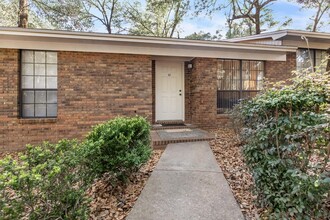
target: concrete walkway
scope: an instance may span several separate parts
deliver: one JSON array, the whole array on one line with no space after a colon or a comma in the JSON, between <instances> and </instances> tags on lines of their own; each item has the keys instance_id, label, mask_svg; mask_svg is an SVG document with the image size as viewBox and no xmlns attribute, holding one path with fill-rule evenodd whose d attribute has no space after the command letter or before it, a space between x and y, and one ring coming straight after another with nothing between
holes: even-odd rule
<instances>
[{"instance_id":1,"label":"concrete walkway","mask_svg":"<svg viewBox=\"0 0 330 220\"><path fill-rule=\"evenodd\" d=\"M188 142L168 145L156 167L132 210L126 220L193 220L197 219L202 220L236 220L244 218L224 177L207 142Z\"/></svg>"}]
</instances>

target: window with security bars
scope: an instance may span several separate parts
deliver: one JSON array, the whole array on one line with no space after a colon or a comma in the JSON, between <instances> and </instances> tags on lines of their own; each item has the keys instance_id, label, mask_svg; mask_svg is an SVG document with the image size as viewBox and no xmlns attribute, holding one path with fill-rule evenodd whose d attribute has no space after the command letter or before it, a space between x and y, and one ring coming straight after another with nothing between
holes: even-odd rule
<instances>
[{"instance_id":1,"label":"window with security bars","mask_svg":"<svg viewBox=\"0 0 330 220\"><path fill-rule=\"evenodd\" d=\"M220 114L225 113L229 110L242 99L246 99L254 96L261 90L263 86L264 68L264 61L236 60L219 60L217 68L217 113Z\"/></svg>"},{"instance_id":2,"label":"window with security bars","mask_svg":"<svg viewBox=\"0 0 330 220\"><path fill-rule=\"evenodd\" d=\"M21 53L21 117L26 118L52 118L57 117L57 52L41 51L34 51L22 50Z\"/></svg>"}]
</instances>

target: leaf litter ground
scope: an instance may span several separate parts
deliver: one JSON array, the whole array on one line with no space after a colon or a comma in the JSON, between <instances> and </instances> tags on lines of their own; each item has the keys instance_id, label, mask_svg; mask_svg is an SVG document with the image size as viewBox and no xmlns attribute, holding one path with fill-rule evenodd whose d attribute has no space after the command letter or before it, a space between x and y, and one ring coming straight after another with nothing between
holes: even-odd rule
<instances>
[{"instance_id":1,"label":"leaf litter ground","mask_svg":"<svg viewBox=\"0 0 330 220\"><path fill-rule=\"evenodd\" d=\"M255 203L256 197L252 192L254 185L253 179L251 174L249 170L244 161L243 156L241 152L241 147L237 138L237 137L232 129L226 129L222 128L216 130L210 131L216 135L215 140L210 141L210 145L218 163L222 170L224 175L227 180L230 187L246 219L259 219L261 214L264 210L257 207Z\"/></svg>"}]
</instances>

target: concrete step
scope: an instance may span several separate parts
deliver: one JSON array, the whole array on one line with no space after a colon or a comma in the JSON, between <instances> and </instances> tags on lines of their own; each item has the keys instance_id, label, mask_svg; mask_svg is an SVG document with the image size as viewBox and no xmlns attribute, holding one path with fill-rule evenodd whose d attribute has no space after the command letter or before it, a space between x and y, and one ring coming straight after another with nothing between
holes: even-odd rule
<instances>
[{"instance_id":1,"label":"concrete step","mask_svg":"<svg viewBox=\"0 0 330 220\"><path fill-rule=\"evenodd\" d=\"M180 120L160 120L156 121L156 124L169 125L183 125L184 123L184 121Z\"/></svg>"},{"instance_id":2,"label":"concrete step","mask_svg":"<svg viewBox=\"0 0 330 220\"><path fill-rule=\"evenodd\" d=\"M195 125L189 124L179 125L181 124L176 125L170 124L169 125L163 124L155 124L153 125L152 126L152 130L159 130L174 129L178 129L193 128L197 128L197 126Z\"/></svg>"},{"instance_id":3,"label":"concrete step","mask_svg":"<svg viewBox=\"0 0 330 220\"><path fill-rule=\"evenodd\" d=\"M204 141L209 141L214 139L215 137L214 135L209 133L206 131L196 128L181 128L179 129L166 129L152 130L151 132L152 144L154 148L161 148L165 147L169 144L174 143L193 142Z\"/></svg>"}]
</instances>

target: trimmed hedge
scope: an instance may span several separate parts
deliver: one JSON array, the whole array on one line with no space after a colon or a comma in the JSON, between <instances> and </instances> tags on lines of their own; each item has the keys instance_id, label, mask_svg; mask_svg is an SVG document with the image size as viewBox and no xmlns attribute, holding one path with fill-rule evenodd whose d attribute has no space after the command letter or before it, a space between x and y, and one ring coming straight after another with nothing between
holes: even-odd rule
<instances>
[{"instance_id":1,"label":"trimmed hedge","mask_svg":"<svg viewBox=\"0 0 330 220\"><path fill-rule=\"evenodd\" d=\"M79 143L75 140L62 140L55 144L45 143L38 146L27 145L26 153L20 154L19 161L8 157L0 161L0 219L88 219L88 205L89 201L85 194L86 190L90 187L95 178L101 176L105 173L110 173L115 182L126 180L131 173L137 171L139 167L149 159L151 151L150 144L150 125L143 117L135 117L131 118L118 118L96 126L88 136L85 141Z\"/></svg>"},{"instance_id":2,"label":"trimmed hedge","mask_svg":"<svg viewBox=\"0 0 330 220\"><path fill-rule=\"evenodd\" d=\"M119 180L124 180L133 172L137 171L143 163L147 161L150 156L151 151L150 142L150 126L144 117L139 117L127 118L119 117L102 124L96 126L88 136L86 142L84 143L86 152L85 158L89 159L89 165L94 172L100 175L106 172L110 172L116 176Z\"/></svg>"}]
</instances>

